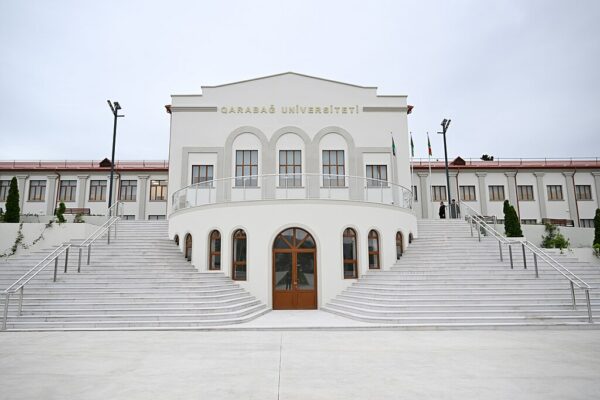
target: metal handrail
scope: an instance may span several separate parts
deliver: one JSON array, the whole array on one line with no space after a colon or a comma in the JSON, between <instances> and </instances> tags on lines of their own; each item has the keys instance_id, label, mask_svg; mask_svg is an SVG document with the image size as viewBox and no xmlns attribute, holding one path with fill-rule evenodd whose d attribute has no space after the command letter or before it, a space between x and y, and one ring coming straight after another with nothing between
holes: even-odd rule
<instances>
[{"instance_id":1,"label":"metal handrail","mask_svg":"<svg viewBox=\"0 0 600 400\"><path fill-rule=\"evenodd\" d=\"M63 243L33 267L20 277L10 286L4 290L4 295L5 299L4 306L2 324L2 330L5 330L8 316L8 311L11 293L12 294L19 292L18 315L21 315L22 310L24 287L28 283L49 265L54 260L54 270L53 281L56 282L58 267L58 261L61 254L65 253L65 259L64 270L65 274L67 271L70 243ZM24 278L25 280L21 282Z\"/></svg>"},{"instance_id":2,"label":"metal handrail","mask_svg":"<svg viewBox=\"0 0 600 400\"><path fill-rule=\"evenodd\" d=\"M122 217L123 217L124 211L124 203L120 201L117 201L108 208L107 213L107 217L117 216Z\"/></svg>"},{"instance_id":3,"label":"metal handrail","mask_svg":"<svg viewBox=\"0 0 600 400\"><path fill-rule=\"evenodd\" d=\"M571 297L573 309L576 310L575 286L584 291L585 295L588 314L588 322L593 322L589 290L593 288L581 278L575 274L537 246L526 239L520 240L511 240L507 238L490 226L477 213L473 208L461 201L460 204L475 214L466 216L471 226L471 234L473 237L472 227L474 220L478 227L479 241L481 241L481 228L488 232L490 232L499 243L501 262L502 260L502 244L507 244L509 249L511 269L513 269L512 245L520 243L522 247L523 261L524 269L527 269L526 249L530 250L533 256L535 271L535 277L539 278L538 262L537 258L539 257L551 267L569 281L571 293Z\"/></svg>"},{"instance_id":4,"label":"metal handrail","mask_svg":"<svg viewBox=\"0 0 600 400\"><path fill-rule=\"evenodd\" d=\"M80 244L74 244L66 242L63 243L49 254L42 260L18 279L4 291L5 298L2 322L0 330L6 330L6 326L8 317L8 311L11 295L19 291L18 315L20 316L22 311L24 287L28 283L43 270L54 260L54 269L53 282L56 282L58 266L58 261L61 254L65 253L64 273L67 272L69 253L71 247L79 247L78 265L77 272L81 272L81 263L82 251L84 247L88 247L87 260L87 265L90 265L91 247L93 243L107 232L107 241L110 245L111 228L114 226L114 236L116 239L117 233L117 223L120 219L119 215L109 218L104 224L97 229ZM119 214L119 205L122 202L117 202L108 210L107 214L112 213L113 207ZM122 206L121 208L121 216L122 214ZM24 282L20 283L24 278Z\"/></svg>"},{"instance_id":5,"label":"metal handrail","mask_svg":"<svg viewBox=\"0 0 600 400\"><path fill-rule=\"evenodd\" d=\"M303 173L290 173L286 174L265 174L220 178L192 184L175 191L171 196L173 211L202 205L235 201L233 193L237 193L242 201L248 200L246 193L253 189L261 189L260 198L255 200L317 199L328 199L341 200L336 193L340 190L348 190L348 200L384 203L407 209L412 209L412 191L401 185L385 180L358 176L335 174ZM358 195L357 189L363 191L363 198L351 199ZM268 190L262 191L264 187L274 190L270 198ZM325 189L327 193L320 193L321 189ZM226 194L231 195L229 199L224 198ZM227 192L228 188L237 192ZM224 196L219 200L218 195Z\"/></svg>"}]
</instances>

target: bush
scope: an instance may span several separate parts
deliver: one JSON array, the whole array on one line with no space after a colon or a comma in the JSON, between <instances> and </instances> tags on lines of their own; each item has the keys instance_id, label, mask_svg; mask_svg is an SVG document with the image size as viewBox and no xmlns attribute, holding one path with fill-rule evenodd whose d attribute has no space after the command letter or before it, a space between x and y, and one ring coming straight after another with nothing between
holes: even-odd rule
<instances>
[{"instance_id":1,"label":"bush","mask_svg":"<svg viewBox=\"0 0 600 400\"><path fill-rule=\"evenodd\" d=\"M593 253L596 257L600 258L600 244L594 244L593 247Z\"/></svg>"},{"instance_id":2,"label":"bush","mask_svg":"<svg viewBox=\"0 0 600 400\"><path fill-rule=\"evenodd\" d=\"M4 222L17 223L21 220L20 219L19 192L16 177L13 177L11 181L8 194L6 200L6 211L4 217Z\"/></svg>"},{"instance_id":3,"label":"bush","mask_svg":"<svg viewBox=\"0 0 600 400\"><path fill-rule=\"evenodd\" d=\"M542 236L542 248L557 248L561 249L568 248L570 244L569 240L564 237L557 226L547 223L545 225L545 230L546 234Z\"/></svg>"},{"instance_id":4,"label":"bush","mask_svg":"<svg viewBox=\"0 0 600 400\"><path fill-rule=\"evenodd\" d=\"M56 212L56 216L58 221L58 223L62 223L66 222L66 219L64 218L64 214L66 210L66 207L64 203L62 202L60 202L59 206Z\"/></svg>"},{"instance_id":5,"label":"bush","mask_svg":"<svg viewBox=\"0 0 600 400\"><path fill-rule=\"evenodd\" d=\"M81 213L77 213L74 218L73 222L76 223L81 223L85 222L83 218L83 214Z\"/></svg>"},{"instance_id":6,"label":"bush","mask_svg":"<svg viewBox=\"0 0 600 400\"><path fill-rule=\"evenodd\" d=\"M594 229L595 227L594 234L594 238L593 245L599 245L600 247L600 209L599 207L596 211L594 221Z\"/></svg>"},{"instance_id":7,"label":"bush","mask_svg":"<svg viewBox=\"0 0 600 400\"><path fill-rule=\"evenodd\" d=\"M504 213L504 217L505 233L507 237L522 237L523 235L519 218L514 207L509 204L508 200L505 200L503 207Z\"/></svg>"}]
</instances>

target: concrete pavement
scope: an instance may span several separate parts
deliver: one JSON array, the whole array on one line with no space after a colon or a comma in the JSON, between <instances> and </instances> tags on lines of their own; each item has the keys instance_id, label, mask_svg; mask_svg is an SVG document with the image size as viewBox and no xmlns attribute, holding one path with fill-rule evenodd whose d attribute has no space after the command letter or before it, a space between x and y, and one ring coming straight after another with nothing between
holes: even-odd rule
<instances>
[{"instance_id":1,"label":"concrete pavement","mask_svg":"<svg viewBox=\"0 0 600 400\"><path fill-rule=\"evenodd\" d=\"M600 393L600 334L597 330L577 331L542 331L274 331L205 332L66 332L0 333L0 399L343 399L592 399Z\"/></svg>"}]
</instances>

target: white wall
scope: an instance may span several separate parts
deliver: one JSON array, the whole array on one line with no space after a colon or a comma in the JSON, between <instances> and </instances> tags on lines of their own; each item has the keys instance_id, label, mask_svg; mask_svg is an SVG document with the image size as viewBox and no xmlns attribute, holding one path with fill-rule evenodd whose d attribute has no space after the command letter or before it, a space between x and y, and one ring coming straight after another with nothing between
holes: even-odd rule
<instances>
[{"instance_id":1,"label":"white wall","mask_svg":"<svg viewBox=\"0 0 600 400\"><path fill-rule=\"evenodd\" d=\"M289 227L300 227L311 233L317 244L318 303L321 307L356 280L343 278L342 253L342 234L345 228L352 227L357 231L359 247L359 275L366 273L368 266L367 235L372 228L380 233L381 261L383 270L388 269L396 262L395 234L399 229L403 234L407 249L409 232L417 236L416 218L411 213L395 207L364 203L338 201L300 200L281 201L270 201L223 203L177 211L169 217L169 234L172 239L177 234L180 239L180 246L183 250L185 234L191 233L193 240L192 263L201 271L207 271L209 233L214 229L220 230L222 238L221 256L223 272L231 277L231 236L236 229L245 229L248 239L247 268L248 280L238 283L268 306L272 306L272 245L275 238L281 231Z\"/></svg>"},{"instance_id":2,"label":"white wall","mask_svg":"<svg viewBox=\"0 0 600 400\"><path fill-rule=\"evenodd\" d=\"M570 240L570 246L574 248L591 247L594 235L594 228L564 227L559 227L560 232L568 239ZM529 240L537 245L541 245L542 237L545 233L545 225L521 225L524 236Z\"/></svg>"},{"instance_id":3,"label":"white wall","mask_svg":"<svg viewBox=\"0 0 600 400\"><path fill-rule=\"evenodd\" d=\"M46 224L42 223L24 223L22 231L24 237L22 243L30 247L26 249L19 247L16 254L25 254L32 251L51 247L72 239L84 239L96 230L98 227L94 225L86 223L72 224L74 223L53 224L52 228L45 228ZM0 223L0 253L4 253L10 249L15 241L19 226L19 223ZM35 245L31 246L32 242L39 237L43 231L44 238Z\"/></svg>"}]
</instances>

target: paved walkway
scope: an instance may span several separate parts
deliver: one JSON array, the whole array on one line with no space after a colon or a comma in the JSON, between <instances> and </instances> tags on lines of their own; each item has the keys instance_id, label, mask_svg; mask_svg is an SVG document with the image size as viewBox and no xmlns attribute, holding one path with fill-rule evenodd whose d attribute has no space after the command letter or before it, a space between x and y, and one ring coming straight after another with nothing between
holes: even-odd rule
<instances>
[{"instance_id":1,"label":"paved walkway","mask_svg":"<svg viewBox=\"0 0 600 400\"><path fill-rule=\"evenodd\" d=\"M576 331L542 331L302 331L280 332L269 331L207 332L72 332L0 333L0 399L27 399L237 399L285 400L292 399L479 399L593 399L600 393L600 332L596 330Z\"/></svg>"}]
</instances>

